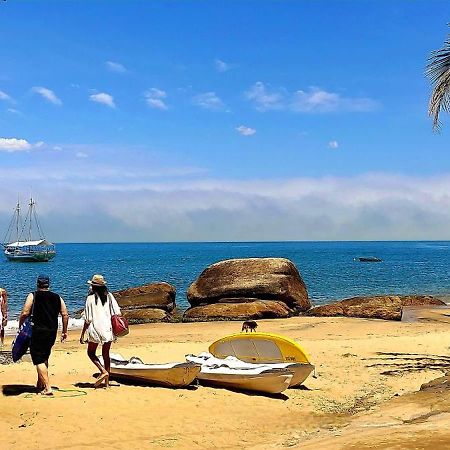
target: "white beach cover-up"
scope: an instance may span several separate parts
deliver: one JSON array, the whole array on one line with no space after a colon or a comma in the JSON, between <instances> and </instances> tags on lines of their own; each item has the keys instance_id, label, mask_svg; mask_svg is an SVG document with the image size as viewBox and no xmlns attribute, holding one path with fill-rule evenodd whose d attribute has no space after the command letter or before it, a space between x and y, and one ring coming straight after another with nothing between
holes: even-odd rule
<instances>
[{"instance_id":1,"label":"white beach cover-up","mask_svg":"<svg viewBox=\"0 0 450 450\"><path fill-rule=\"evenodd\" d=\"M116 340L112 330L111 317L113 314L120 315L121 311L119 306L116 300L112 294L108 292L108 299L104 305L103 305L99 297L96 303L95 296L92 294L87 297L84 311L82 316L89 325L87 329L87 341L101 344L114 341Z\"/></svg>"}]
</instances>

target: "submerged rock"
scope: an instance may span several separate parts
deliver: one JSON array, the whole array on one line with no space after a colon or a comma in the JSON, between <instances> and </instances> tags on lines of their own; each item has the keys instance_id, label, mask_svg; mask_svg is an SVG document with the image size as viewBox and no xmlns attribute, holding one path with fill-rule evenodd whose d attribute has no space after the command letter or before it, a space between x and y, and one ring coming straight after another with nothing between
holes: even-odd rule
<instances>
[{"instance_id":1,"label":"submerged rock","mask_svg":"<svg viewBox=\"0 0 450 450\"><path fill-rule=\"evenodd\" d=\"M188 289L187 298L192 307L203 305L223 303L236 303L258 301L274 301L283 302L290 309L298 312L308 310L311 306L305 284L302 279L298 270L292 262L284 258L247 258L243 259L234 259L222 261L212 265L203 271L195 282Z\"/></svg>"},{"instance_id":2,"label":"submerged rock","mask_svg":"<svg viewBox=\"0 0 450 450\"><path fill-rule=\"evenodd\" d=\"M190 322L213 321L224 320L241 320L275 318L286 318L290 316L292 312L282 301L262 300L256 300L252 299L249 302L231 303L226 302L193 307L189 308L183 315L183 322Z\"/></svg>"},{"instance_id":3,"label":"submerged rock","mask_svg":"<svg viewBox=\"0 0 450 450\"><path fill-rule=\"evenodd\" d=\"M307 315L325 317L340 316L364 318L372 318L388 320L401 320L402 311L402 307L407 306L445 305L443 301L437 298L431 296L409 295L404 296L394 295L387 295L383 296L354 297L326 305L315 307L306 312Z\"/></svg>"}]
</instances>

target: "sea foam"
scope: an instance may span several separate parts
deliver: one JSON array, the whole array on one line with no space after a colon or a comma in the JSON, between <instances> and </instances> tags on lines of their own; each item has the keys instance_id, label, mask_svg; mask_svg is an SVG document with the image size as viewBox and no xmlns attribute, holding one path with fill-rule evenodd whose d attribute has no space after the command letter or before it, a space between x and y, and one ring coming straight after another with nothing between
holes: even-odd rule
<instances>
[{"instance_id":1,"label":"sea foam","mask_svg":"<svg viewBox=\"0 0 450 450\"><path fill-rule=\"evenodd\" d=\"M5 334L8 335L15 335L18 331L19 325L19 321L17 320L12 320L7 322L7 324L5 328ZM69 330L76 329L80 329L83 327L84 321L83 319L69 318L69 322L68 327ZM60 317L58 321L59 329L60 331L62 328L62 322Z\"/></svg>"}]
</instances>

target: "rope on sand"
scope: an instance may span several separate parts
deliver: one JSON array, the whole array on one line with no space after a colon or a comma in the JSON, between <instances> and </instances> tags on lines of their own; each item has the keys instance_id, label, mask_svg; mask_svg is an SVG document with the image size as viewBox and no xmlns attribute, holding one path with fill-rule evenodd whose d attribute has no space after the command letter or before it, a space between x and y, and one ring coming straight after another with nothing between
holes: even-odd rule
<instances>
[{"instance_id":1,"label":"rope on sand","mask_svg":"<svg viewBox=\"0 0 450 450\"><path fill-rule=\"evenodd\" d=\"M82 390L74 389L61 389L57 388L59 389L54 389L55 392L60 393L69 393L67 396L66 394L60 395L39 395L40 397L45 398L51 399L60 398L69 398L83 396L87 395L87 392ZM26 398L36 398L37 394L27 394L23 397Z\"/></svg>"}]
</instances>

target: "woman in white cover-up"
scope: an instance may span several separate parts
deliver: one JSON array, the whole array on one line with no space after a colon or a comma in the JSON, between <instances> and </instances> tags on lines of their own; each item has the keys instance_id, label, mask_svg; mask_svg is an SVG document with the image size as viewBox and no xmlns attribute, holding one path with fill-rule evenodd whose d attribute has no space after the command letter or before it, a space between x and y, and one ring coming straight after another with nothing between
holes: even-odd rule
<instances>
[{"instance_id":1,"label":"woman in white cover-up","mask_svg":"<svg viewBox=\"0 0 450 450\"><path fill-rule=\"evenodd\" d=\"M87 353L89 357L94 364L101 372L94 385L96 387L100 387L104 381L106 387L109 386L110 362L110 349L112 342L116 340L112 330L111 317L115 314L120 315L121 313L118 303L112 294L108 291L104 277L101 275L94 275L88 283L91 287L89 294L86 300L85 308L83 313L84 323L80 338L80 343L88 343ZM96 351L99 344L102 345L103 366L96 355Z\"/></svg>"}]
</instances>

